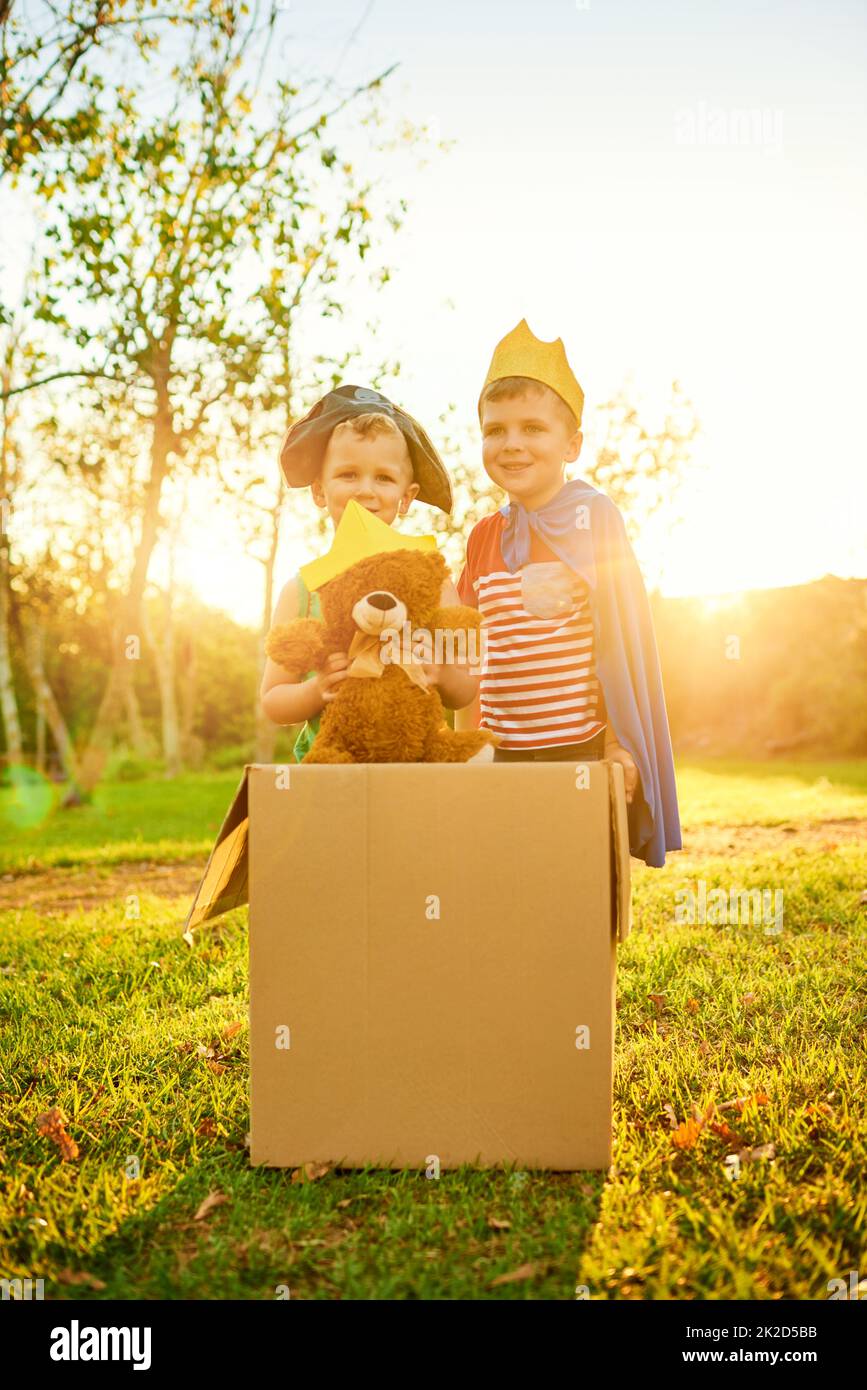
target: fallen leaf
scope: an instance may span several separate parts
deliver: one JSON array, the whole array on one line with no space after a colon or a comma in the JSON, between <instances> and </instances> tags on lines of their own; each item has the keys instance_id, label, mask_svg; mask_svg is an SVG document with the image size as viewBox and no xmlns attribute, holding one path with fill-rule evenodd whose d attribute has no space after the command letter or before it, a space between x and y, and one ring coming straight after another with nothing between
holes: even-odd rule
<instances>
[{"instance_id":1,"label":"fallen leaf","mask_svg":"<svg viewBox=\"0 0 867 1390\"><path fill-rule=\"evenodd\" d=\"M694 1014L699 1011L699 1002L695 997L690 997L687 1002L687 1007L688 1011Z\"/></svg>"},{"instance_id":2,"label":"fallen leaf","mask_svg":"<svg viewBox=\"0 0 867 1390\"><path fill-rule=\"evenodd\" d=\"M315 1181L326 1175L332 1168L334 1164L327 1162L309 1162L292 1172L291 1183L299 1183Z\"/></svg>"},{"instance_id":3,"label":"fallen leaf","mask_svg":"<svg viewBox=\"0 0 867 1390\"><path fill-rule=\"evenodd\" d=\"M752 1095L740 1097L733 1100L720 1103L717 1108L721 1111L736 1109L741 1112L750 1105L759 1105L768 1104L770 1099L768 1095L763 1091L758 1091Z\"/></svg>"},{"instance_id":4,"label":"fallen leaf","mask_svg":"<svg viewBox=\"0 0 867 1390\"><path fill-rule=\"evenodd\" d=\"M737 1153L741 1163L761 1160L769 1160L774 1158L776 1154L775 1145L771 1142L751 1148L743 1148Z\"/></svg>"},{"instance_id":5,"label":"fallen leaf","mask_svg":"<svg viewBox=\"0 0 867 1390\"><path fill-rule=\"evenodd\" d=\"M84 1271L75 1271L65 1268L57 1272L55 1276L59 1282L69 1285L85 1285L98 1291L106 1289L106 1283Z\"/></svg>"},{"instance_id":6,"label":"fallen leaf","mask_svg":"<svg viewBox=\"0 0 867 1390\"><path fill-rule=\"evenodd\" d=\"M217 1131L214 1119L209 1116L205 1116L201 1121L196 1131L197 1135L211 1138L216 1136Z\"/></svg>"},{"instance_id":7,"label":"fallen leaf","mask_svg":"<svg viewBox=\"0 0 867 1390\"><path fill-rule=\"evenodd\" d=\"M706 1040L702 1040L699 1045L699 1051L702 1056L706 1056L711 1055L712 1049L710 1045Z\"/></svg>"},{"instance_id":8,"label":"fallen leaf","mask_svg":"<svg viewBox=\"0 0 867 1390\"><path fill-rule=\"evenodd\" d=\"M503 1220L493 1217L488 1217L488 1227L494 1230L507 1230L511 1229L511 1222L507 1220Z\"/></svg>"},{"instance_id":9,"label":"fallen leaf","mask_svg":"<svg viewBox=\"0 0 867 1390\"><path fill-rule=\"evenodd\" d=\"M208 1059L206 1062L207 1067L216 1075L221 1075L227 1070L227 1066L224 1062Z\"/></svg>"},{"instance_id":10,"label":"fallen leaf","mask_svg":"<svg viewBox=\"0 0 867 1390\"><path fill-rule=\"evenodd\" d=\"M243 1022L236 1022L226 1026L222 1031L222 1036L227 1039L230 1038L239 1032L243 1026Z\"/></svg>"},{"instance_id":11,"label":"fallen leaf","mask_svg":"<svg viewBox=\"0 0 867 1390\"><path fill-rule=\"evenodd\" d=\"M742 1143L740 1137L734 1132L731 1129L725 1120L718 1122L712 1122L709 1127L712 1131L725 1140L733 1144Z\"/></svg>"},{"instance_id":12,"label":"fallen leaf","mask_svg":"<svg viewBox=\"0 0 867 1390\"><path fill-rule=\"evenodd\" d=\"M756 1001L756 994L752 992L742 995L742 1003L748 1008Z\"/></svg>"},{"instance_id":13,"label":"fallen leaf","mask_svg":"<svg viewBox=\"0 0 867 1390\"><path fill-rule=\"evenodd\" d=\"M54 1106L51 1110L38 1115L36 1122L39 1133L49 1139L57 1145L62 1160L73 1160L79 1157L79 1149L77 1144L68 1133L65 1126L67 1122L61 1110Z\"/></svg>"},{"instance_id":14,"label":"fallen leaf","mask_svg":"<svg viewBox=\"0 0 867 1390\"><path fill-rule=\"evenodd\" d=\"M678 1122L675 1111L671 1103L667 1103L662 1107L668 1119L669 1127L672 1131L678 1129Z\"/></svg>"},{"instance_id":15,"label":"fallen leaf","mask_svg":"<svg viewBox=\"0 0 867 1390\"><path fill-rule=\"evenodd\" d=\"M226 1195L218 1191L214 1191L207 1196L200 1205L194 1216L195 1221L203 1220L213 1210L217 1207L227 1202L229 1199Z\"/></svg>"},{"instance_id":16,"label":"fallen leaf","mask_svg":"<svg viewBox=\"0 0 867 1390\"><path fill-rule=\"evenodd\" d=\"M663 993L649 993L647 997L653 1002L657 1009L657 1013L661 1012L665 1005L666 999L666 995Z\"/></svg>"},{"instance_id":17,"label":"fallen leaf","mask_svg":"<svg viewBox=\"0 0 867 1390\"><path fill-rule=\"evenodd\" d=\"M693 1147L699 1138L702 1126L692 1119L688 1119L678 1126L671 1135L671 1141L676 1147L684 1149Z\"/></svg>"},{"instance_id":18,"label":"fallen leaf","mask_svg":"<svg viewBox=\"0 0 867 1390\"><path fill-rule=\"evenodd\" d=\"M676 1147L684 1149L693 1147L697 1142L704 1126L710 1122L715 1112L715 1103L710 1100L703 1113L696 1104L692 1105L693 1115L677 1127L671 1135L671 1141Z\"/></svg>"},{"instance_id":19,"label":"fallen leaf","mask_svg":"<svg viewBox=\"0 0 867 1390\"><path fill-rule=\"evenodd\" d=\"M513 1282L518 1282L532 1278L543 1271L543 1267L536 1263L529 1262L522 1265L510 1272L499 1276L490 1281L489 1288Z\"/></svg>"}]
</instances>

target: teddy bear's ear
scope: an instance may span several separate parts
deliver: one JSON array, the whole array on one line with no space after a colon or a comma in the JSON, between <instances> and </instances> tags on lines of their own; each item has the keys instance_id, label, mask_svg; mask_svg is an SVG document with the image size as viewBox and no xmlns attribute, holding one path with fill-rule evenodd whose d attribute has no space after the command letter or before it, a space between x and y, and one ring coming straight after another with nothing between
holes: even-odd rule
<instances>
[{"instance_id":1,"label":"teddy bear's ear","mask_svg":"<svg viewBox=\"0 0 867 1390\"><path fill-rule=\"evenodd\" d=\"M444 558L438 550L412 553L411 569L418 582L435 594L437 602L443 585L448 575L448 568Z\"/></svg>"},{"instance_id":2,"label":"teddy bear's ear","mask_svg":"<svg viewBox=\"0 0 867 1390\"><path fill-rule=\"evenodd\" d=\"M288 673L299 678L318 665L322 658L324 645L323 641L324 629L322 622L316 619L302 618L286 624L275 625L268 634L265 641L265 653Z\"/></svg>"},{"instance_id":3,"label":"teddy bear's ear","mask_svg":"<svg viewBox=\"0 0 867 1390\"><path fill-rule=\"evenodd\" d=\"M407 606L409 613L422 621L428 612L438 604L443 584L448 572L445 561L439 552L402 551L395 552L393 581L385 586L392 589Z\"/></svg>"},{"instance_id":4,"label":"teddy bear's ear","mask_svg":"<svg viewBox=\"0 0 867 1390\"><path fill-rule=\"evenodd\" d=\"M423 552L424 557L428 562L433 571L442 583L447 576L448 571L445 559L439 551Z\"/></svg>"}]
</instances>

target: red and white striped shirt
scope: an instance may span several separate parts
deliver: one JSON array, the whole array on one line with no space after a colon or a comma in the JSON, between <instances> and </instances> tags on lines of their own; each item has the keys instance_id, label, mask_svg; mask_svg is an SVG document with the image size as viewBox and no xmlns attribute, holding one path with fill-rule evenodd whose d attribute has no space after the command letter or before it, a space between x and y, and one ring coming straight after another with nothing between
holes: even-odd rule
<instances>
[{"instance_id":1,"label":"red and white striped shirt","mask_svg":"<svg viewBox=\"0 0 867 1390\"><path fill-rule=\"evenodd\" d=\"M502 749L534 749L587 741L606 727L599 715L605 711L595 667L593 623L586 586L575 576L580 597L574 609L551 619L535 617L522 606L522 571L508 572L500 545L507 518L499 511L476 524L468 538L466 563L457 587L462 602L479 609L484 618L486 653L480 684L481 726L500 734ZM532 532L529 563L556 562L558 557Z\"/></svg>"}]
</instances>

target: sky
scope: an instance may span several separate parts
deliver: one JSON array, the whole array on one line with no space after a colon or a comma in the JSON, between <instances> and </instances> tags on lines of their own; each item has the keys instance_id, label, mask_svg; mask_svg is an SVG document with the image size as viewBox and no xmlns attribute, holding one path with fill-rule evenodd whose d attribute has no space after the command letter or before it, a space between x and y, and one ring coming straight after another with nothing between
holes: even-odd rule
<instances>
[{"instance_id":1,"label":"sky","mask_svg":"<svg viewBox=\"0 0 867 1390\"><path fill-rule=\"evenodd\" d=\"M694 403L702 427L682 525L671 528L664 515L644 539L644 561L664 592L712 594L802 582L826 574L867 576L867 460L861 424L867 312L867 270L862 246L867 216L867 4L833 0L820 5L793 0L660 0L652 5L626 0L439 0L287 0L269 62L292 71L301 62L350 82L398 62L384 92L388 109L428 126L450 148L416 171L401 163L400 191L410 203L408 219L390 254L396 276L384 292L358 295L358 320L373 306L380 321L370 365L385 347L403 366L394 394L424 422L433 424L450 402L460 423L474 425L475 404L494 344L524 316L541 338L562 337L586 396L586 451L594 446L594 407L626 384L650 416L661 409L676 378ZM188 556L189 575L216 602L249 621L259 617L261 574L254 562L214 560L213 534ZM288 548L281 556L282 580L304 558Z\"/></svg>"}]
</instances>

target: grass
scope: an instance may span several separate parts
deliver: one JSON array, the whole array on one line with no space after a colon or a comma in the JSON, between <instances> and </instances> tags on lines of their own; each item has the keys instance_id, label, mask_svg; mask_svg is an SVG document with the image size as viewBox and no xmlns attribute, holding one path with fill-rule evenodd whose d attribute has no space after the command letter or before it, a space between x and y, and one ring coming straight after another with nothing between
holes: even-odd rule
<instances>
[{"instance_id":1,"label":"grass","mask_svg":"<svg viewBox=\"0 0 867 1390\"><path fill-rule=\"evenodd\" d=\"M190 774L171 782L159 779L104 784L97 788L92 804L69 810L60 809L62 789L47 783L25 791L0 788L0 824L4 825L3 843L0 847L0 872L30 872L51 867L146 862L188 862L206 857L244 769L235 772ZM51 808L47 816L42 812L45 802Z\"/></svg>"},{"instance_id":2,"label":"grass","mask_svg":"<svg viewBox=\"0 0 867 1390\"><path fill-rule=\"evenodd\" d=\"M9 831L3 870L23 876L0 886L18 897L0 913L0 1275L46 1279L47 1298L274 1298L285 1285L293 1298L573 1299L578 1285L600 1299L825 1299L828 1281L863 1267L867 1216L865 1004L867 849L867 764L734 764L692 760L679 770L686 849L661 871L636 870L633 932L619 954L615 1097L615 1167L607 1174L459 1170L428 1182L421 1173L331 1172L314 1182L297 1182L289 1172L248 1167L246 913L231 913L188 950L178 935L189 895L179 884L151 893L147 863L177 864L192 884L236 783L234 774L106 787L94 807L54 813L44 826ZM755 927L675 924L674 892L701 879L711 886L784 888L785 931L771 938ZM62 1108L80 1157L65 1162L35 1120L53 1105ZM745 1096L748 1104L716 1112L685 1149L673 1143L671 1123ZM94 900L69 906L64 865L85 867ZM755 1150L734 1181L727 1174L727 1154ZM227 1199L196 1221L199 1204L214 1191ZM132 892L141 915L128 916Z\"/></svg>"}]
</instances>

